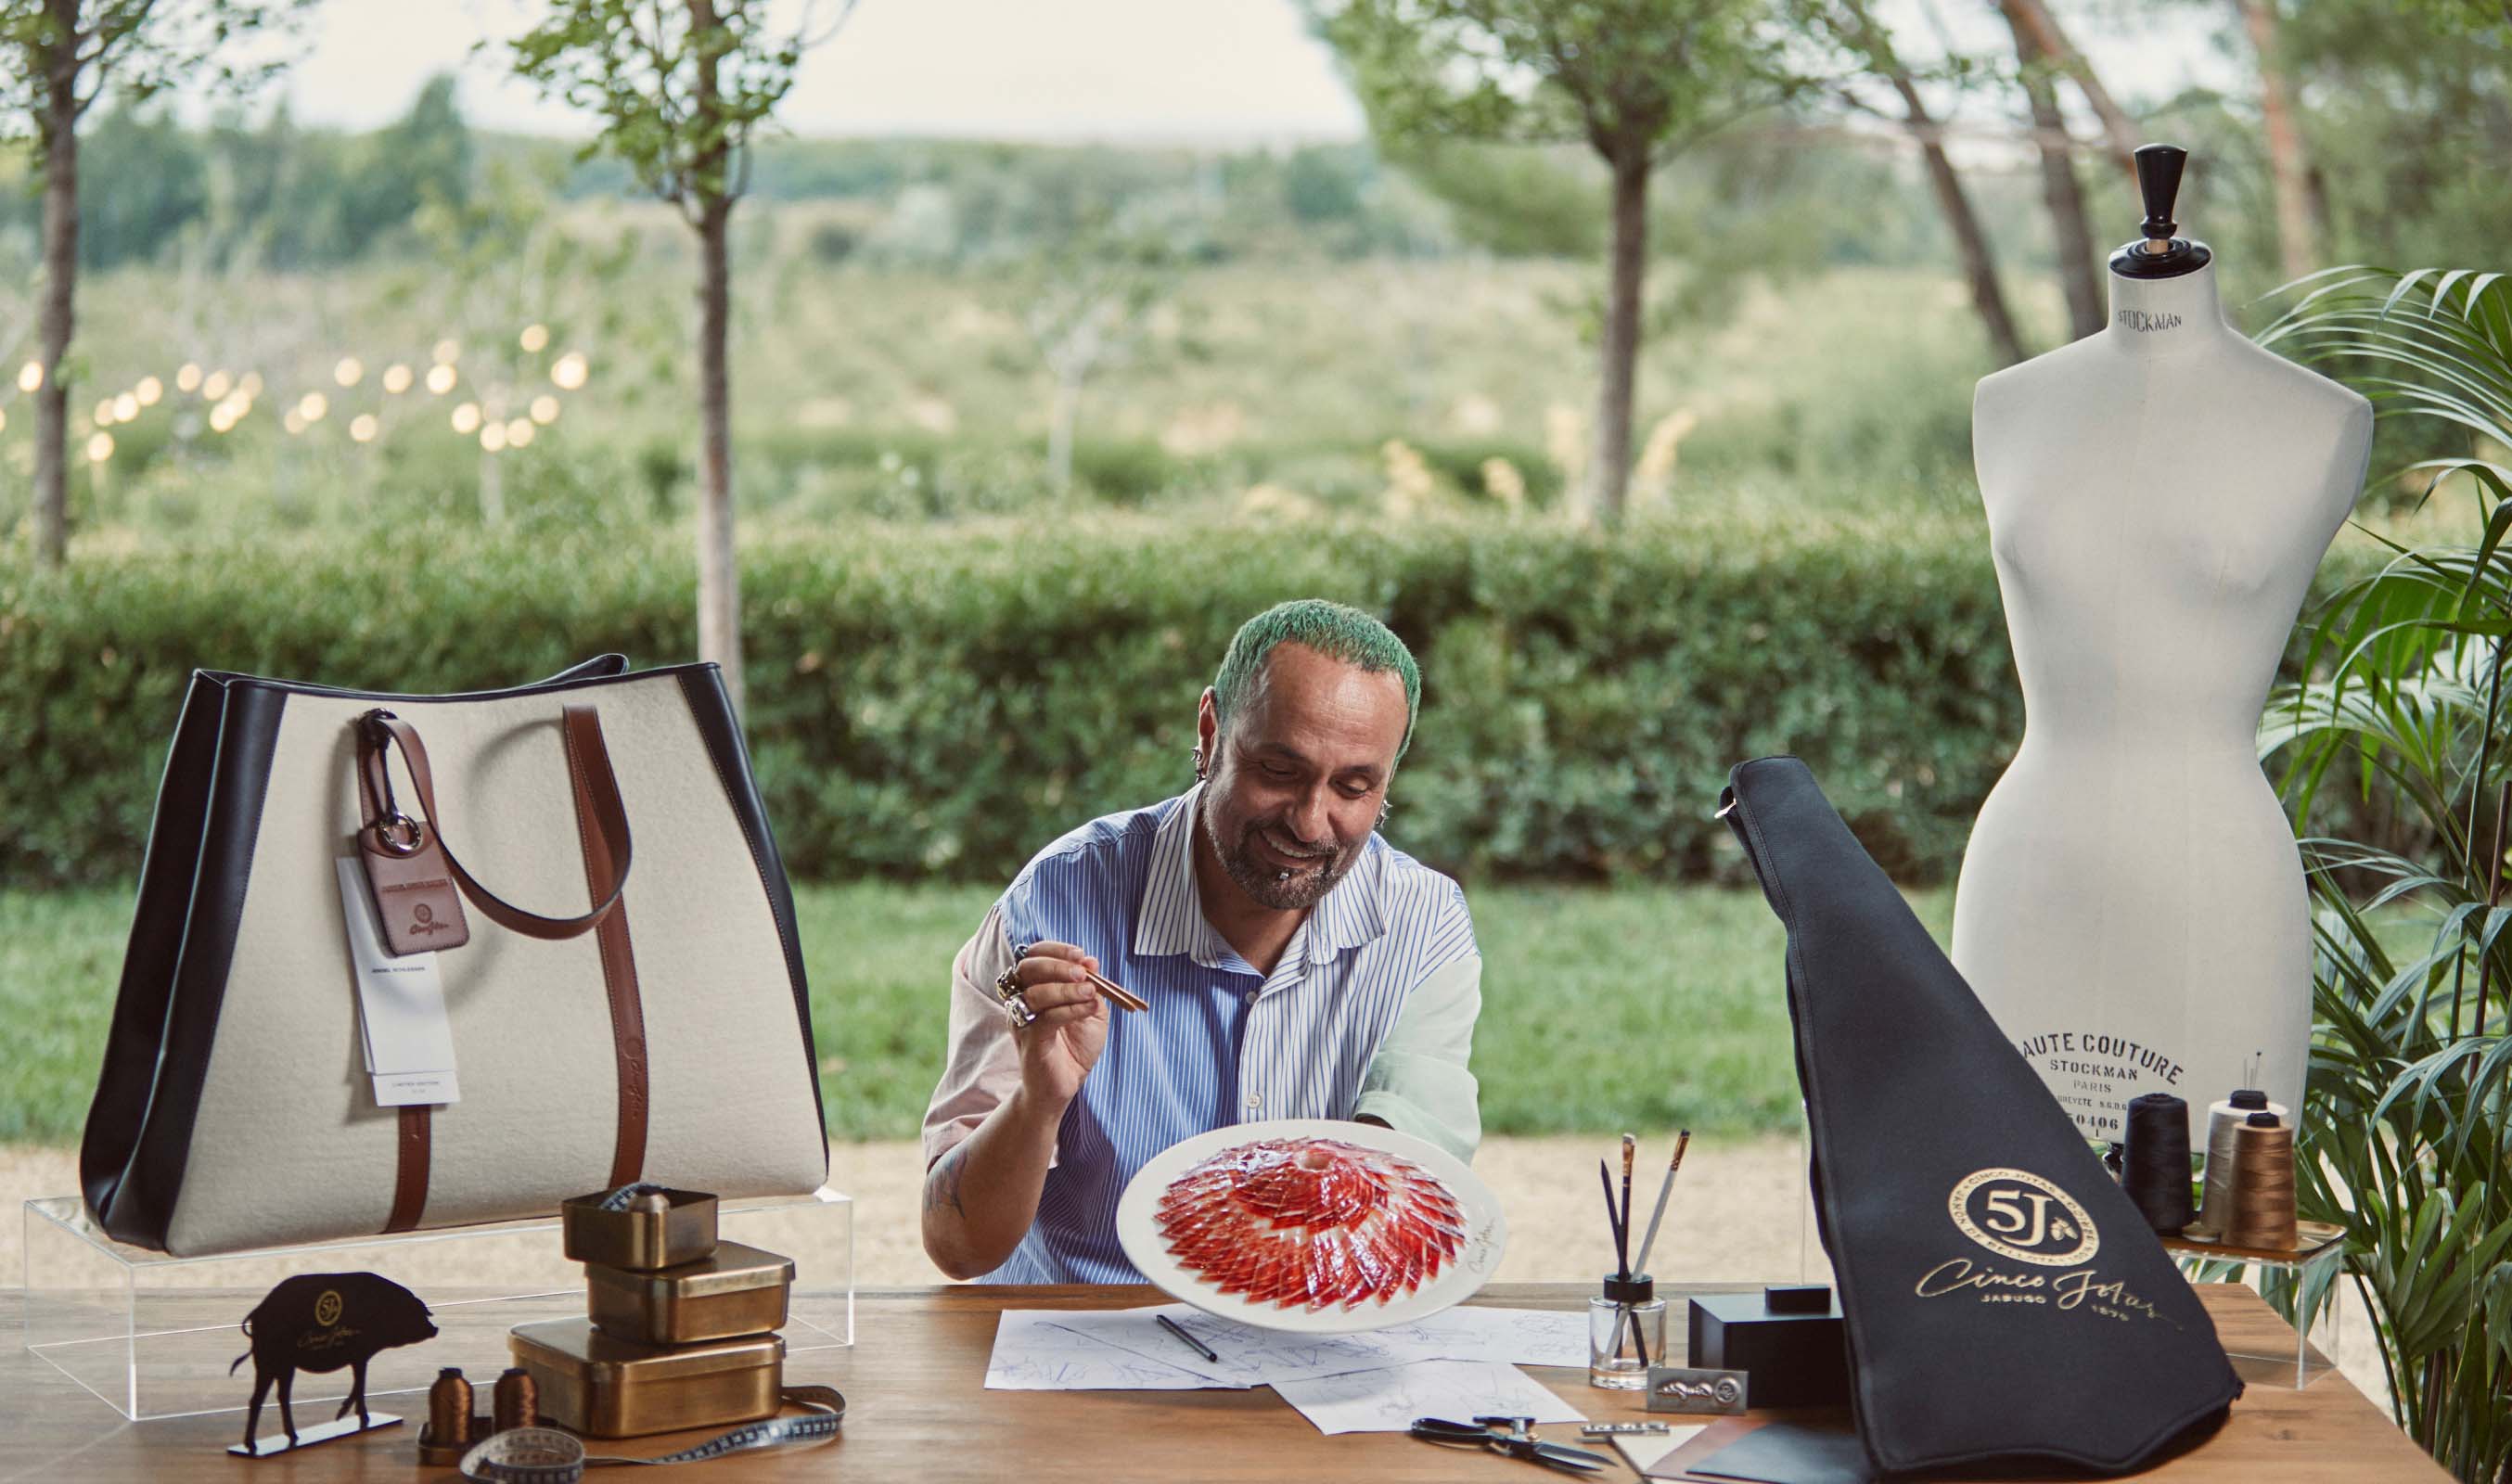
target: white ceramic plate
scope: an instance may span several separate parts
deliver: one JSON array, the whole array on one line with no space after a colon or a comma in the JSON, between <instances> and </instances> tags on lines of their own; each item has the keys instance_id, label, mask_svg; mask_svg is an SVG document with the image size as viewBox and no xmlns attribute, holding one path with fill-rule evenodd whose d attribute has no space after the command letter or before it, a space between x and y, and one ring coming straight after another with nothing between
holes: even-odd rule
<instances>
[{"instance_id":1,"label":"white ceramic plate","mask_svg":"<svg viewBox=\"0 0 2512 1484\"><path fill-rule=\"evenodd\" d=\"M1496 1196L1466 1164L1427 1141L1373 1125L1328 1119L1276 1119L1230 1126L1189 1138L1155 1156L1130 1182L1117 1207L1117 1230L1122 1249L1147 1279L1174 1297L1217 1316L1271 1330L1314 1334L1354 1333L1427 1317L1470 1298L1496 1270L1506 1245L1507 1225ZM1180 1266L1167 1250L1154 1219L1158 1200L1185 1171L1213 1154L1248 1144L1294 1137L1322 1137L1393 1153L1415 1163L1441 1183L1460 1206L1467 1235L1458 1256L1431 1281L1384 1304L1366 1302L1348 1310L1337 1304L1315 1311L1218 1293L1216 1285Z\"/></svg>"}]
</instances>

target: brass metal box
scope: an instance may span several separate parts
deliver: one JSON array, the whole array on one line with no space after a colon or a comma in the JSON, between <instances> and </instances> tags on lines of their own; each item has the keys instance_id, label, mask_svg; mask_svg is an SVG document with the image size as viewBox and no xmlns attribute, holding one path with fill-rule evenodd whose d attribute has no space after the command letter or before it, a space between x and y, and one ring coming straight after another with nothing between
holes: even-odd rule
<instances>
[{"instance_id":1,"label":"brass metal box","mask_svg":"<svg viewBox=\"0 0 2512 1484\"><path fill-rule=\"evenodd\" d=\"M565 1256L574 1261L631 1269L654 1269L686 1264L707 1257L717 1246L718 1201L713 1193L666 1189L667 1207L664 1211L602 1210L603 1191L566 1199L561 1208Z\"/></svg>"},{"instance_id":2,"label":"brass metal box","mask_svg":"<svg viewBox=\"0 0 2512 1484\"><path fill-rule=\"evenodd\" d=\"M585 1318L521 1324L510 1333L511 1355L536 1382L538 1414L547 1421L592 1437L625 1437L754 1421L774 1415L779 1408L784 1342L775 1334L672 1348L642 1346L601 1333Z\"/></svg>"},{"instance_id":3,"label":"brass metal box","mask_svg":"<svg viewBox=\"0 0 2512 1484\"><path fill-rule=\"evenodd\" d=\"M779 1330L787 1320L789 1296L796 1269L792 1259L742 1244L720 1243L712 1256L672 1268L644 1271L594 1264L586 1265L589 1318L604 1334L649 1346L677 1346Z\"/></svg>"}]
</instances>

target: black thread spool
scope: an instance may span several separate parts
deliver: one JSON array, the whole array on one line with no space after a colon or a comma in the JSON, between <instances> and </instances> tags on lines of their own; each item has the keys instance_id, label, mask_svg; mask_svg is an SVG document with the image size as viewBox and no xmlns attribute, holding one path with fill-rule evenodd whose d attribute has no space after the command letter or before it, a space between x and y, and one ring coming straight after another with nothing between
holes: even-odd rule
<instances>
[{"instance_id":1,"label":"black thread spool","mask_svg":"<svg viewBox=\"0 0 2512 1484\"><path fill-rule=\"evenodd\" d=\"M2195 1219L2191 1199L2191 1156L2185 1101L2172 1094L2148 1093L2127 1104L2128 1124L2121 1185L2154 1231L2176 1235Z\"/></svg>"}]
</instances>

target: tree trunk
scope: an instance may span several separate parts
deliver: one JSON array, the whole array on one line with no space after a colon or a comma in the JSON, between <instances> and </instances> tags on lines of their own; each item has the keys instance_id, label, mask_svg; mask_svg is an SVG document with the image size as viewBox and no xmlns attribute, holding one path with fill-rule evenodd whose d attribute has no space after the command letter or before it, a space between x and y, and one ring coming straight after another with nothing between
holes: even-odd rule
<instances>
[{"instance_id":1,"label":"tree trunk","mask_svg":"<svg viewBox=\"0 0 2512 1484\"><path fill-rule=\"evenodd\" d=\"M2042 0L2004 0L2011 19L2029 28L2042 50L2057 62L2077 86L2100 121L2119 167L2134 178L2133 153L2140 141L2139 129L2112 98L2085 58L2069 41Z\"/></svg>"},{"instance_id":2,"label":"tree trunk","mask_svg":"<svg viewBox=\"0 0 2512 1484\"><path fill-rule=\"evenodd\" d=\"M2100 332L2106 324L2106 302L2096 273L2099 259L2080 185L2071 165L2073 144L2048 72L2048 55L2011 3L2001 7L2012 29L2040 160L2045 203L2052 224L2059 274L2069 313L2071 338L2079 338Z\"/></svg>"},{"instance_id":3,"label":"tree trunk","mask_svg":"<svg viewBox=\"0 0 2512 1484\"><path fill-rule=\"evenodd\" d=\"M1647 226L1645 207L1652 163L1645 140L1624 146L1612 165L1612 231L1606 314L1601 340L1599 394L1587 506L1588 517L1608 527L1618 525L1623 513L1631 457L1636 355L1639 343Z\"/></svg>"},{"instance_id":4,"label":"tree trunk","mask_svg":"<svg viewBox=\"0 0 2512 1484\"><path fill-rule=\"evenodd\" d=\"M699 354L702 425L697 517L699 658L717 663L736 718L745 713L746 687L741 653L734 505L731 479L728 357L729 308L728 224L736 191L727 174L730 150L718 79L724 52L708 44L696 44L690 126L706 143L694 158L686 191L701 249ZM687 0L691 40L722 37L714 0Z\"/></svg>"},{"instance_id":5,"label":"tree trunk","mask_svg":"<svg viewBox=\"0 0 2512 1484\"><path fill-rule=\"evenodd\" d=\"M1050 412L1047 453L1047 469L1050 488L1060 494L1069 489L1073 479L1074 452L1079 404L1082 383L1080 376L1058 371Z\"/></svg>"},{"instance_id":6,"label":"tree trunk","mask_svg":"<svg viewBox=\"0 0 2512 1484\"><path fill-rule=\"evenodd\" d=\"M1907 114L1905 125L1921 145L1931 184L1960 252L1971 294L2000 366L2014 365L2028 357L2003 295L1987 238L1943 148L1942 131L1929 114L1909 73L1896 61L1885 62L1886 75L1902 98Z\"/></svg>"},{"instance_id":7,"label":"tree trunk","mask_svg":"<svg viewBox=\"0 0 2512 1484\"><path fill-rule=\"evenodd\" d=\"M738 589L729 429L728 345L729 296L727 243L730 202L719 196L704 201L698 229L702 261L700 354L702 439L698 515L699 600L699 654L723 667L723 679L737 716L745 705L738 610Z\"/></svg>"},{"instance_id":8,"label":"tree trunk","mask_svg":"<svg viewBox=\"0 0 2512 1484\"><path fill-rule=\"evenodd\" d=\"M478 504L481 523L485 528L494 529L504 526L506 515L502 490L501 453L490 453L484 449L481 453L478 486Z\"/></svg>"},{"instance_id":9,"label":"tree trunk","mask_svg":"<svg viewBox=\"0 0 2512 1484\"><path fill-rule=\"evenodd\" d=\"M2278 43L2278 20L2273 0L2235 0L2257 55L2261 77L2262 125L2277 217L2280 254L2284 274L2290 281L2313 272L2319 254L2312 207L2309 163L2296 121L2293 91Z\"/></svg>"},{"instance_id":10,"label":"tree trunk","mask_svg":"<svg viewBox=\"0 0 2512 1484\"><path fill-rule=\"evenodd\" d=\"M54 44L44 89L43 297L40 314L42 382L36 393L37 414L34 474L38 558L43 565L58 567L65 562L68 522L66 482L67 392L63 371L74 330L74 302L79 228L78 165L75 6L56 1L51 7L65 38Z\"/></svg>"}]
</instances>

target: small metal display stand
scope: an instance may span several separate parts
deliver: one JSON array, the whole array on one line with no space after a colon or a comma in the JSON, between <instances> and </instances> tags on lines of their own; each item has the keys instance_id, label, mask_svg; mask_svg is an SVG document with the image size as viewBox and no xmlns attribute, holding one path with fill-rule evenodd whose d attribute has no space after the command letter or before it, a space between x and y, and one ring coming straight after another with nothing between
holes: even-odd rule
<instances>
[{"instance_id":1,"label":"small metal display stand","mask_svg":"<svg viewBox=\"0 0 2512 1484\"><path fill-rule=\"evenodd\" d=\"M2296 1310L2294 1388L2302 1390L2312 1379L2335 1367L2341 1312L2340 1306L2329 1302L2322 1331L2326 1346L2322 1363L2311 1365L2311 1315L2319 1309L2341 1270L2347 1229L2325 1223L2299 1222L2296 1229L2300 1245L2292 1250L2243 1247L2180 1236L2164 1236L2161 1243L2175 1256L2236 1269L2256 1266L2292 1272L2300 1296ZM2285 1356L2227 1351L2234 1358L2282 1362Z\"/></svg>"},{"instance_id":2,"label":"small metal display stand","mask_svg":"<svg viewBox=\"0 0 2512 1484\"><path fill-rule=\"evenodd\" d=\"M369 1396L424 1391L441 1366L453 1365L493 1377L510 1364L505 1336L516 1323L586 1313L585 1280L580 1266L565 1259L558 1217L446 1229L188 1259L121 1244L94 1226L77 1195L24 1200L23 1346L132 1421L243 1410L251 1389L228 1379L227 1363L252 1344L237 1324L273 1283L301 1272L373 1271L410 1289L429 1306L440 1334L433 1341L385 1351L371 1366ZM794 1258L798 1269L785 1339L789 1355L853 1344L854 1331L853 1204L850 1195L825 1188L809 1195L722 1201L718 1235ZM347 1395L349 1371L302 1377L294 1402L301 1414ZM207 1307L202 1291L216 1290L221 1308Z\"/></svg>"}]
</instances>

